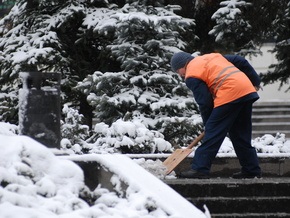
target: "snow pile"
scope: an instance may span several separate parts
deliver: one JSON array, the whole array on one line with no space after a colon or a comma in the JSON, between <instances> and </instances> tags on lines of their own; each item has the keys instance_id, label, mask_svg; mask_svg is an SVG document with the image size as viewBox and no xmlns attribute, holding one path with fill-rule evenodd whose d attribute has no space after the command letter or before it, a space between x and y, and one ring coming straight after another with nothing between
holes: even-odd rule
<instances>
[{"instance_id":1,"label":"snow pile","mask_svg":"<svg viewBox=\"0 0 290 218\"><path fill-rule=\"evenodd\" d=\"M19 130L18 126L17 126L13 124L8 123L0 122L0 134L3 135L14 135L18 134Z\"/></svg>"},{"instance_id":2,"label":"snow pile","mask_svg":"<svg viewBox=\"0 0 290 218\"><path fill-rule=\"evenodd\" d=\"M0 208L1 214L5 217L17 217L21 212L21 217L31 217L31 214L36 217L52 217L57 214L64 214L76 209L87 208L89 205L79 198L78 193L84 188L83 173L79 167L70 161L60 160L53 155L48 149L37 142L25 136L8 136L0 135L0 180L1 184L0 191Z\"/></svg>"},{"instance_id":3,"label":"snow pile","mask_svg":"<svg viewBox=\"0 0 290 218\"><path fill-rule=\"evenodd\" d=\"M131 158L121 154L89 154L87 155L80 155L64 157L76 161L82 160L89 161L96 161L104 167L104 169L108 169L113 174L110 180L119 196L126 196L130 201L132 207L138 210L140 209L144 210L145 208L150 211L153 217L173 217L177 218L198 217L204 217L202 218L210 217L209 212L206 207L204 208L206 212L205 214L195 207L186 199L166 185L160 180L137 164L134 163ZM145 210L142 217L150 218ZM106 181L109 176L107 175L103 184L106 185ZM127 217L140 217L132 215ZM125 208L120 207L121 211ZM123 187L125 186L129 186L125 189Z\"/></svg>"},{"instance_id":4,"label":"snow pile","mask_svg":"<svg viewBox=\"0 0 290 218\"><path fill-rule=\"evenodd\" d=\"M253 145L256 149L258 153L271 153L275 154L284 153L290 153L290 143L289 139L288 142L285 137L285 134L279 133L277 133L275 137L269 134L264 135L263 137L254 139L252 143Z\"/></svg>"},{"instance_id":5,"label":"snow pile","mask_svg":"<svg viewBox=\"0 0 290 218\"><path fill-rule=\"evenodd\" d=\"M288 153L290 156L290 140L286 140L285 134L281 133L277 133L276 136L270 135L271 134L266 134L262 137L258 137L252 140L252 146L255 147L258 154L269 154L280 156L278 155L284 153L282 154ZM224 154L226 153L231 154L235 154L234 148L232 143L229 138L226 137L220 149L219 150L218 154Z\"/></svg>"},{"instance_id":6,"label":"snow pile","mask_svg":"<svg viewBox=\"0 0 290 218\"><path fill-rule=\"evenodd\" d=\"M24 136L9 136L0 134L0 205L1 217L18 218L20 213L22 218L51 218L55 217L62 218L83 218L96 217L100 218L104 217L133 218L144 217L148 218L183 217L178 215L170 208L164 207L168 202L161 207L156 200L150 196L150 190L145 190L141 188L132 179L135 175L134 170L129 170L134 168L133 164L125 164L126 172L133 174L127 185L126 195L122 197L116 192L111 192L107 189L98 186L95 190L91 191L84 185L84 176L82 170L73 162L65 158L56 157L49 149L28 137ZM118 165L108 166L113 169L113 172L122 176L112 176L111 182L120 188L121 178L125 176L125 172L118 172ZM206 217L203 213L191 205L194 217ZM100 154L99 159L109 160ZM114 157L110 158L108 165L113 162ZM156 189L164 190L165 188L157 186ZM83 160L81 155L74 156ZM140 181L143 173L139 172ZM92 158L96 159L96 155ZM147 183L153 182L149 180Z\"/></svg>"},{"instance_id":7,"label":"snow pile","mask_svg":"<svg viewBox=\"0 0 290 218\"><path fill-rule=\"evenodd\" d=\"M166 175L167 168L164 165L162 161L158 159L154 160L149 159L147 160L144 158L135 158L137 159L133 159L136 163L158 178L163 179L164 179L165 176L163 175ZM166 179L171 178L167 176Z\"/></svg>"},{"instance_id":8,"label":"snow pile","mask_svg":"<svg viewBox=\"0 0 290 218\"><path fill-rule=\"evenodd\" d=\"M232 143L228 137L226 137L223 142L218 152L219 153L235 153Z\"/></svg>"}]
</instances>

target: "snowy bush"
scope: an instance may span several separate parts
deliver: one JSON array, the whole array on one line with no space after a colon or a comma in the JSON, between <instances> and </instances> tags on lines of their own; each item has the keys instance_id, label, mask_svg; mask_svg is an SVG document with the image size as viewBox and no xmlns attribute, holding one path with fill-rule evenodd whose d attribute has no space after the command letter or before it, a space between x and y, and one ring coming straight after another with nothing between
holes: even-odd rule
<instances>
[{"instance_id":1,"label":"snowy bush","mask_svg":"<svg viewBox=\"0 0 290 218\"><path fill-rule=\"evenodd\" d=\"M96 141L93 143L91 152L93 153L101 147L106 148L114 148L115 151L119 151L122 153L150 153L167 152L171 150L171 144L165 140L163 135L157 131L149 130L145 125L138 121L124 121L119 119L110 126L104 123L100 123L96 125L94 131L96 135L94 137Z\"/></svg>"},{"instance_id":2,"label":"snowy bush","mask_svg":"<svg viewBox=\"0 0 290 218\"><path fill-rule=\"evenodd\" d=\"M62 112L64 116L64 119L61 123L61 128L62 138L66 138L70 139L73 143L79 142L80 140L84 140L88 137L89 133L89 128L87 125L81 124L85 121L83 121L84 117L83 115L79 114L79 111L72 108L67 105L64 105Z\"/></svg>"},{"instance_id":3,"label":"snowy bush","mask_svg":"<svg viewBox=\"0 0 290 218\"><path fill-rule=\"evenodd\" d=\"M83 115L79 114L78 110L76 110L70 107L67 106L69 105L64 105L62 112L64 116L64 120L61 121L61 131L62 139L65 140L61 143L65 146L68 146L69 144L73 145L78 143L82 143L89 135L89 127L86 125L82 124L84 119Z\"/></svg>"},{"instance_id":4,"label":"snowy bush","mask_svg":"<svg viewBox=\"0 0 290 218\"><path fill-rule=\"evenodd\" d=\"M18 103L18 92L12 89L5 90L4 86L2 86L0 90L0 121L5 122L13 123L16 124L18 120L18 106L16 106Z\"/></svg>"},{"instance_id":5,"label":"snowy bush","mask_svg":"<svg viewBox=\"0 0 290 218\"><path fill-rule=\"evenodd\" d=\"M201 117L198 115L194 115L191 117L185 118L171 117L173 118L162 119L162 122L156 124L156 126L159 130L165 137L165 139L171 143L174 148L186 147L189 144L196 138L203 128Z\"/></svg>"}]
</instances>

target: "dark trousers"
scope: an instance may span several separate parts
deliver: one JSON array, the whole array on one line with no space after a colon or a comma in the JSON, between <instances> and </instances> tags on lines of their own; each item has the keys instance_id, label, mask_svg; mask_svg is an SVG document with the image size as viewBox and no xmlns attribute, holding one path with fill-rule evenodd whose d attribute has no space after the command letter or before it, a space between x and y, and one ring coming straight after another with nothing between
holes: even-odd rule
<instances>
[{"instance_id":1,"label":"dark trousers","mask_svg":"<svg viewBox=\"0 0 290 218\"><path fill-rule=\"evenodd\" d=\"M196 170L203 173L209 174L213 159L214 159L224 139L228 132L235 151L240 163L242 172L250 173L255 175L261 173L261 168L260 170L257 154L255 148L251 146L252 124L252 101L245 101L247 102L230 103L214 108L205 126L205 134L202 145L196 149L192 164L192 169Z\"/></svg>"}]
</instances>

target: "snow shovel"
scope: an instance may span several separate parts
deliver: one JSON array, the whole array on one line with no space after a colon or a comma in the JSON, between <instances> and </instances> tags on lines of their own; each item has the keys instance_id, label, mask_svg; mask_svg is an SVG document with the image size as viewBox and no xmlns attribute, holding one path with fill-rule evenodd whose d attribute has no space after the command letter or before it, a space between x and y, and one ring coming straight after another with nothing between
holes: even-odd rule
<instances>
[{"instance_id":1,"label":"snow shovel","mask_svg":"<svg viewBox=\"0 0 290 218\"><path fill-rule=\"evenodd\" d=\"M181 149L176 149L163 163L167 169L166 174L167 175L173 171L178 165L178 164L186 158L193 150L192 148L197 145L199 141L203 138L205 133L203 131L192 143L187 146L187 148Z\"/></svg>"}]
</instances>

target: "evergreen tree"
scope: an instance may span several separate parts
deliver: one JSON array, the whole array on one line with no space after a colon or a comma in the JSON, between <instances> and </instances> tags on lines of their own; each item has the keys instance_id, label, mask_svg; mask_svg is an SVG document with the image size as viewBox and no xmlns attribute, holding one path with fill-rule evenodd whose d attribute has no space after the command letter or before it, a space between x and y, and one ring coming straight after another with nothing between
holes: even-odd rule
<instances>
[{"instance_id":1,"label":"evergreen tree","mask_svg":"<svg viewBox=\"0 0 290 218\"><path fill-rule=\"evenodd\" d=\"M15 3L15 0L1 0L0 3L0 18L4 17L5 15L9 13L10 9L12 8Z\"/></svg>"},{"instance_id":2,"label":"evergreen tree","mask_svg":"<svg viewBox=\"0 0 290 218\"><path fill-rule=\"evenodd\" d=\"M171 134L165 134L165 139L177 144L182 145L196 135L199 129L193 125L194 121L191 117L196 110L196 107L186 88L176 73L171 72L169 64L172 53L181 49L185 49L186 42L182 39L182 33L185 33L187 29L193 25L192 20L179 17L171 11L177 7L172 8L163 6L161 1L129 1L117 13L112 15L111 18L115 22L114 30L116 37L108 47L113 55L121 64L122 71L116 72L104 72L96 71L93 75L89 75L83 82L79 83L78 88L83 90L91 105L95 108L94 112L98 120L110 125L121 118L125 120L140 120L147 128L160 131L162 133L169 133L168 129L171 129ZM172 134L172 132L180 132L180 134ZM107 26L104 22L102 26Z\"/></svg>"},{"instance_id":3,"label":"evergreen tree","mask_svg":"<svg viewBox=\"0 0 290 218\"><path fill-rule=\"evenodd\" d=\"M290 52L289 54L290 46L290 38L289 40L290 32L290 1L288 0L286 1L279 1L279 9L277 14L276 12L276 17L273 21L271 26L272 26L276 43L275 47L272 51L276 53L276 56L278 63L270 66L270 70L267 74L263 75L262 80L265 84L269 84L278 81L280 82L280 89L284 85L289 86L287 90L288 92L290 89L289 82L290 76L289 71L290 73Z\"/></svg>"},{"instance_id":4,"label":"evergreen tree","mask_svg":"<svg viewBox=\"0 0 290 218\"><path fill-rule=\"evenodd\" d=\"M220 8L212 15L212 19L216 21L216 25L209 32L209 34L214 36L217 44L217 49L221 52L235 52L244 55L249 52L251 53L255 47L255 45L251 38L253 38L252 34L253 30L251 25L249 21L243 12L251 6L251 3L243 0L227 0L220 3L221 8Z\"/></svg>"},{"instance_id":5,"label":"evergreen tree","mask_svg":"<svg viewBox=\"0 0 290 218\"><path fill-rule=\"evenodd\" d=\"M71 75L69 56L64 49L64 44L61 38L61 31L72 25L76 12L81 9L76 7L72 11L73 4L72 0L64 5L63 2L55 1L29 1L19 0L7 16L0 21L0 36L1 59L0 66L0 74L1 92L8 94L15 93L16 97L19 85L18 74L21 71L50 71L61 72L64 78L73 78ZM11 107L14 108L17 104Z\"/></svg>"},{"instance_id":6,"label":"evergreen tree","mask_svg":"<svg viewBox=\"0 0 290 218\"><path fill-rule=\"evenodd\" d=\"M0 21L0 49L1 53L0 72L0 76L1 92L7 94L14 93L16 97L19 84L18 75L19 71L25 71L58 72L62 74L62 80L63 102L70 102L76 107L88 118L91 118L91 109L87 102L85 97L78 90L72 89L77 83L96 70L116 70L120 69L120 64L110 57L108 52L105 48L112 39L112 32L108 31L105 38L103 33L96 32L91 26L93 22L91 14L97 10L100 17L107 17L107 13L114 13L114 9L109 8L117 5L106 1L86 1L70 0L68 1L56 0L49 1L19 0L7 16ZM1 114L7 114L3 119L5 121L11 120L13 115L18 113L12 113L4 108ZM11 108L15 108L16 99L6 99L7 104ZM13 117L15 121L17 121L17 117Z\"/></svg>"},{"instance_id":7,"label":"evergreen tree","mask_svg":"<svg viewBox=\"0 0 290 218\"><path fill-rule=\"evenodd\" d=\"M62 139L66 139L70 141L73 144L83 143L83 141L87 139L89 135L89 130L87 125L82 125L84 119L83 115L79 114L79 111L72 108L65 104L62 110L62 111L64 115L64 121L61 122L61 127Z\"/></svg>"},{"instance_id":8,"label":"evergreen tree","mask_svg":"<svg viewBox=\"0 0 290 218\"><path fill-rule=\"evenodd\" d=\"M219 4L220 0L218 1L208 1L196 0L191 2L195 2L193 11L187 13L189 17L194 19L196 23L195 31L199 39L196 45L196 51L200 51L202 54L206 53L210 53L214 51L215 51L216 47L215 37L212 35L208 35L209 31L213 28L216 23L213 19L211 19L212 15L219 9ZM188 10L189 7L185 6Z\"/></svg>"},{"instance_id":9,"label":"evergreen tree","mask_svg":"<svg viewBox=\"0 0 290 218\"><path fill-rule=\"evenodd\" d=\"M194 25L193 21L176 15L173 10L181 9L177 6L164 5L162 1L114 1L100 0L96 1L60 0L45 1L41 0L19 0L8 15L0 21L0 42L1 60L0 64L1 86L1 98L6 100L5 107L0 108L3 121L10 121L12 116L18 113L12 113L10 108L15 108L17 104L17 95L19 84L18 75L20 71L60 72L62 76L62 101L78 110L87 117L92 116L92 109L100 122L104 122L110 125L120 119L131 121L141 120L148 129L157 130L161 132L170 132L172 138L165 139L173 141L179 137L173 134L170 125L185 126L183 129L191 133L187 135L183 134L179 140L186 144L186 140L194 137L198 130L195 124L199 123L190 116L197 111L194 102L184 84L176 74L170 71L169 61L172 54L180 49L184 49L187 44L183 34ZM194 43L194 34L190 43ZM77 83L78 87L74 88Z\"/></svg>"}]
</instances>

